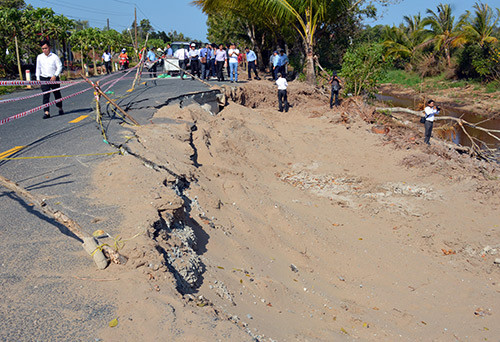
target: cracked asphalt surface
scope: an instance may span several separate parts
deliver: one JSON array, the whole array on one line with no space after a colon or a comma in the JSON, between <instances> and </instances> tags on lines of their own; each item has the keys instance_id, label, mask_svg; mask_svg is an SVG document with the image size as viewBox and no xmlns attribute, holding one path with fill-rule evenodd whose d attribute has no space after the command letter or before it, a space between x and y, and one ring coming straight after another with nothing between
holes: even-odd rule
<instances>
[{"instance_id":1,"label":"cracked asphalt surface","mask_svg":"<svg viewBox=\"0 0 500 342\"><path fill-rule=\"evenodd\" d=\"M0 186L0 299L0 341L96 341L96 332L106 326L114 316L115 306L106 300L104 283L86 282L77 277L100 278L106 273L96 270L92 260L84 251L79 240L63 226L47 217L14 193ZM44 198L51 207L61 210L80 224L88 235L98 228L113 234L117 233L120 218L113 206L97 206L88 198L93 167L112 156L95 155L71 157L10 160L0 160L0 174L17 183L40 198ZM64 102L65 115L58 115L54 106L50 120L42 120L42 111L0 126L0 154L8 158L91 154L117 152L116 148L105 142L95 119L93 92L89 91ZM190 80L162 79L152 82L146 76L133 92L127 92L133 82L129 77L117 83L112 89L111 97L141 124L149 123L153 113L171 100L180 101L178 97L186 94L206 92L210 88L199 82ZM118 145L124 143L130 134L129 126L108 107L102 99L103 124L109 142ZM31 99L1 105L0 119L31 109L41 104L41 96ZM62 90L63 97L89 87L85 82ZM2 97L2 99L18 97L40 92L39 88L19 91ZM89 115L78 122L69 122L83 115ZM115 79L123 75L118 73L109 79ZM95 77L93 82L103 78ZM14 153L5 152L19 149Z\"/></svg>"}]
</instances>

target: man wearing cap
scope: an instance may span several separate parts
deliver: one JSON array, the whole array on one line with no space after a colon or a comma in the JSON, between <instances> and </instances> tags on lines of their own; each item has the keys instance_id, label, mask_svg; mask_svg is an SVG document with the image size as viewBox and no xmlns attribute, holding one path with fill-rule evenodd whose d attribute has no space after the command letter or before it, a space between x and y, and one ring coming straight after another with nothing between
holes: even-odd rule
<instances>
[{"instance_id":1,"label":"man wearing cap","mask_svg":"<svg viewBox=\"0 0 500 342\"><path fill-rule=\"evenodd\" d=\"M174 57L178 59L178 61L180 69L180 77L182 81L185 74L184 70L186 70L189 61L188 52L184 47L180 47L174 54Z\"/></svg>"},{"instance_id":2,"label":"man wearing cap","mask_svg":"<svg viewBox=\"0 0 500 342\"><path fill-rule=\"evenodd\" d=\"M62 64L58 56L50 51L50 45L49 41L45 40L40 43L42 53L37 56L36 65L36 79L39 81L59 81L59 76L62 70ZM43 95L43 104L49 103L50 97L50 93L45 93L52 89L57 89L61 86L58 84L42 84L41 88ZM49 107L46 107L44 113L43 119L47 119L50 118L50 114ZM56 100L62 98L60 90L54 91L54 96ZM55 104L59 109L59 114L63 115L62 101Z\"/></svg>"},{"instance_id":3,"label":"man wearing cap","mask_svg":"<svg viewBox=\"0 0 500 342\"><path fill-rule=\"evenodd\" d=\"M248 80L250 80L252 79L251 74L252 68L255 74L255 78L260 81L260 77L258 75L256 65L256 61L257 57L254 51L249 49L248 47L245 48L246 54L246 56L248 64Z\"/></svg>"},{"instance_id":4,"label":"man wearing cap","mask_svg":"<svg viewBox=\"0 0 500 342\"><path fill-rule=\"evenodd\" d=\"M196 76L200 77L200 73L199 56L200 52L196 49L196 45L195 43L191 43L191 48L189 52L188 53L190 64L191 72L192 76ZM194 80L194 77L192 77L192 80Z\"/></svg>"}]
</instances>

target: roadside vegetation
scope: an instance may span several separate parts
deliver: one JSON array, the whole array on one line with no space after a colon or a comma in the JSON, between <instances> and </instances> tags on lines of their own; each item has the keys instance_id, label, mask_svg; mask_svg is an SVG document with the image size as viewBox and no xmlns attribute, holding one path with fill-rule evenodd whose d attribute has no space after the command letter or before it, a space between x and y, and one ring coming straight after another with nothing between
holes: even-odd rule
<instances>
[{"instance_id":1,"label":"roadside vegetation","mask_svg":"<svg viewBox=\"0 0 500 342\"><path fill-rule=\"evenodd\" d=\"M290 76L314 84L324 84L334 70L346 81L344 92L358 95L375 94L380 83L388 82L413 88L434 90L472 85L475 89L490 93L498 92L500 84L500 10L480 1L464 13L454 13L450 4L441 3L420 13L408 13L399 25L391 26L377 25L372 27L363 24L365 20L378 18L375 3L384 6L392 6L397 0L195 0L191 3L207 14L208 40L214 44L235 42L240 48L248 46L256 51L260 70L269 68L269 59L273 51L284 48L290 60ZM177 31L168 33L155 31L147 18L131 24L130 29L119 32L113 29L89 27L88 22L71 20L62 15L56 15L51 8L34 8L21 0L5 0L0 2L0 77L16 77L34 62L39 50L38 42L43 38L49 38L69 69L81 68L84 64L95 71L105 48L116 54L125 47L134 62L148 35L149 46L162 47L173 41L192 41ZM136 41L134 31L136 25L138 33Z\"/></svg>"}]
</instances>

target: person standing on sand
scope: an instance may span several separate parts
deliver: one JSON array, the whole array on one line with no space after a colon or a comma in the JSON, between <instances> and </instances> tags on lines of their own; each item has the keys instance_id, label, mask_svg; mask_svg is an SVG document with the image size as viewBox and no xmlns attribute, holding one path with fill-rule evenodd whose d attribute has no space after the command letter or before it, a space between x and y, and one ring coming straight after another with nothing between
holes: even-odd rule
<instances>
[{"instance_id":1,"label":"person standing on sand","mask_svg":"<svg viewBox=\"0 0 500 342\"><path fill-rule=\"evenodd\" d=\"M283 108L287 113L289 109L289 104L287 98L287 86L288 88L287 80L285 79L283 74L278 74L278 78L276 81L276 83L278 87L278 93L279 111L283 113Z\"/></svg>"},{"instance_id":2,"label":"person standing on sand","mask_svg":"<svg viewBox=\"0 0 500 342\"><path fill-rule=\"evenodd\" d=\"M240 54L240 51L236 48L234 43L232 43L228 52L229 67L230 73L230 79L231 83L236 82L238 82L238 58Z\"/></svg>"},{"instance_id":3,"label":"person standing on sand","mask_svg":"<svg viewBox=\"0 0 500 342\"><path fill-rule=\"evenodd\" d=\"M58 81L60 80L59 76L62 71L62 64L60 58L55 54L50 51L50 42L44 39L40 44L42 51L42 53L37 56L36 65L36 79L39 81ZM49 103L50 97L50 93L44 93L52 89L56 89L60 88L60 84L41 84L41 90L43 94L43 104ZM44 113L43 119L47 119L50 118L50 107L46 107ZM63 115L62 101L55 104L59 109L59 115ZM60 90L55 90L54 94L55 100L62 98Z\"/></svg>"},{"instance_id":4,"label":"person standing on sand","mask_svg":"<svg viewBox=\"0 0 500 342\"><path fill-rule=\"evenodd\" d=\"M428 145L430 145L430 139L432 132L435 115L438 115L440 111L440 107L436 105L434 101L430 99L427 103L427 105L424 110L425 112L425 137L424 142Z\"/></svg>"},{"instance_id":5,"label":"person standing on sand","mask_svg":"<svg viewBox=\"0 0 500 342\"><path fill-rule=\"evenodd\" d=\"M246 53L246 57L248 65L248 80L252 80L251 74L252 70L254 71L255 75L255 79L260 80L260 76L259 78L257 71L256 64L257 57L254 51L249 49L247 46L245 49Z\"/></svg>"},{"instance_id":6,"label":"person standing on sand","mask_svg":"<svg viewBox=\"0 0 500 342\"><path fill-rule=\"evenodd\" d=\"M227 55L223 44L219 44L219 49L216 50L215 55L215 59L216 67L217 73L216 71L218 81L224 81L223 69L226 64L227 66Z\"/></svg>"},{"instance_id":7,"label":"person standing on sand","mask_svg":"<svg viewBox=\"0 0 500 342\"><path fill-rule=\"evenodd\" d=\"M329 83L332 86L331 91L330 104L330 108L333 108L334 103L336 105L334 106L339 106L340 102L339 101L339 92L341 88L341 81L336 72L334 71L330 80Z\"/></svg>"}]
</instances>

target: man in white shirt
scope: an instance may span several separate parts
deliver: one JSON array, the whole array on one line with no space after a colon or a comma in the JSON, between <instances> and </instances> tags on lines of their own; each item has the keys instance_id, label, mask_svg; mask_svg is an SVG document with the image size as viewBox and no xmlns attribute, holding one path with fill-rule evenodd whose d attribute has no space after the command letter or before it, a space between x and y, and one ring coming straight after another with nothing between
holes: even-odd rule
<instances>
[{"instance_id":1,"label":"man in white shirt","mask_svg":"<svg viewBox=\"0 0 500 342\"><path fill-rule=\"evenodd\" d=\"M38 81L59 81L59 76L62 70L62 64L59 57L50 51L50 45L49 41L45 40L40 43L43 52L37 56L36 67L36 77ZM58 84L51 84L49 85L45 84L40 86L43 93L53 89L57 89L61 86ZM46 107L44 111L43 119L47 119L50 118L50 107ZM43 94L43 104L49 103L50 97L50 93ZM59 115L65 114L62 108L62 101L55 104L59 109ZM56 100L62 98L60 91L54 91L54 96Z\"/></svg>"},{"instance_id":2,"label":"man in white shirt","mask_svg":"<svg viewBox=\"0 0 500 342\"><path fill-rule=\"evenodd\" d=\"M107 52L109 51L107 50L106 49L102 56L102 59L104 63L107 74L110 74L111 72L111 53Z\"/></svg>"},{"instance_id":3,"label":"man in white shirt","mask_svg":"<svg viewBox=\"0 0 500 342\"><path fill-rule=\"evenodd\" d=\"M432 132L433 127L433 123L435 116L439 114L440 110L439 106L436 106L434 101L432 100L427 101L427 105L424 110L425 112L425 137L424 142L428 145L430 145L430 139Z\"/></svg>"},{"instance_id":4,"label":"man in white shirt","mask_svg":"<svg viewBox=\"0 0 500 342\"><path fill-rule=\"evenodd\" d=\"M200 50L196 49L196 45L195 43L191 43L189 52L188 53L190 65L191 73L192 76L195 76L200 77L200 70L199 55L199 51ZM192 77L192 80L194 80L194 77Z\"/></svg>"},{"instance_id":5,"label":"man in white shirt","mask_svg":"<svg viewBox=\"0 0 500 342\"><path fill-rule=\"evenodd\" d=\"M238 49L236 48L234 43L232 43L229 50L228 51L228 57L229 63L230 77L231 83L236 82L238 82L238 57L240 53Z\"/></svg>"},{"instance_id":6,"label":"man in white shirt","mask_svg":"<svg viewBox=\"0 0 500 342\"><path fill-rule=\"evenodd\" d=\"M287 113L289 109L289 104L287 100L287 88L288 86L287 81L284 77L283 74L278 74L279 76L277 80L276 79L276 84L278 87L278 91L279 111L283 113L283 108Z\"/></svg>"},{"instance_id":7,"label":"man in white shirt","mask_svg":"<svg viewBox=\"0 0 500 342\"><path fill-rule=\"evenodd\" d=\"M175 51L174 56L174 57L178 59L178 61L180 69L180 77L182 81L185 74L184 70L185 71L187 69L187 65L189 60L187 48L186 50L184 47L182 47Z\"/></svg>"}]
</instances>

